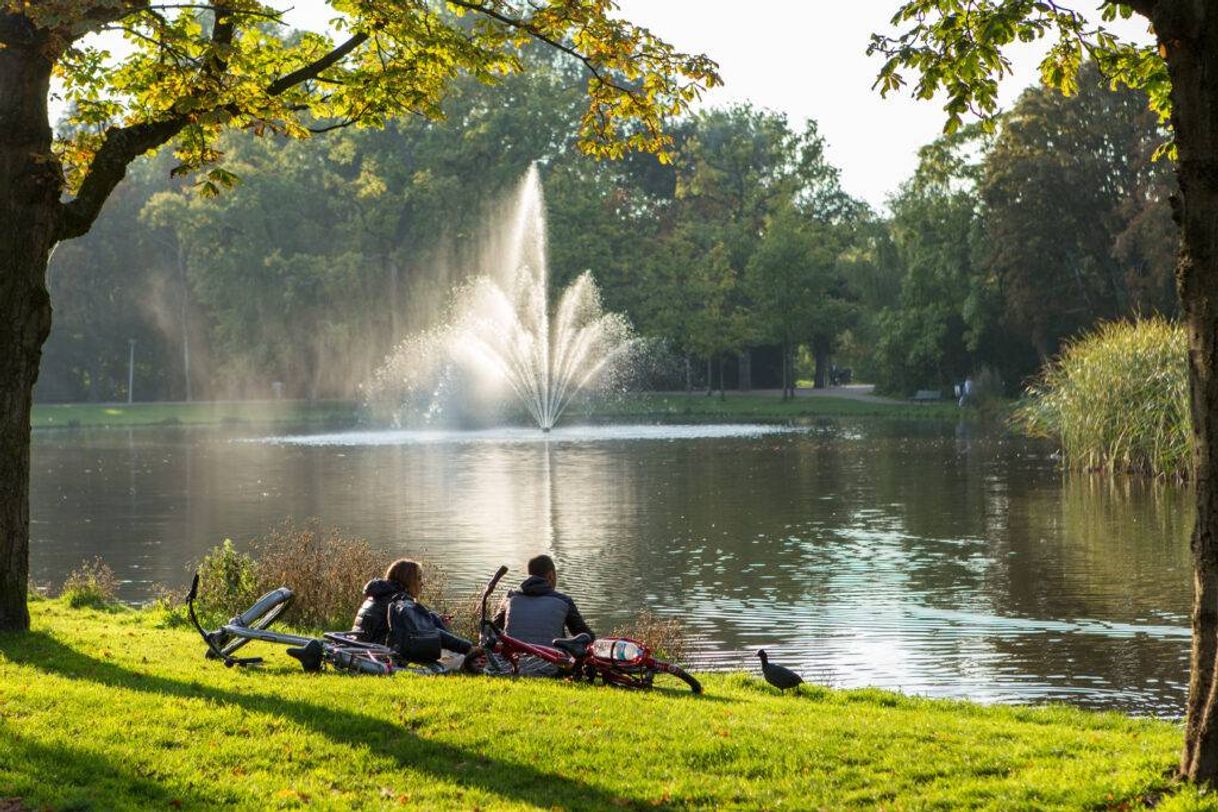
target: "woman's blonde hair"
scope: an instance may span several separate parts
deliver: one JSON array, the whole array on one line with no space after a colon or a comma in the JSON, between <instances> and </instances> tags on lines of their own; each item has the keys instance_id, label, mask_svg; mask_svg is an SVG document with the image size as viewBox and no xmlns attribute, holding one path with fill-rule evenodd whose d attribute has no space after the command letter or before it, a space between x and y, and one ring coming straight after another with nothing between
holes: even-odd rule
<instances>
[{"instance_id":1,"label":"woman's blonde hair","mask_svg":"<svg viewBox=\"0 0 1218 812\"><path fill-rule=\"evenodd\" d=\"M384 578L394 582L404 589L409 588L412 578L417 586L421 586L422 580L422 567L419 562L405 558L394 561L387 569Z\"/></svg>"}]
</instances>

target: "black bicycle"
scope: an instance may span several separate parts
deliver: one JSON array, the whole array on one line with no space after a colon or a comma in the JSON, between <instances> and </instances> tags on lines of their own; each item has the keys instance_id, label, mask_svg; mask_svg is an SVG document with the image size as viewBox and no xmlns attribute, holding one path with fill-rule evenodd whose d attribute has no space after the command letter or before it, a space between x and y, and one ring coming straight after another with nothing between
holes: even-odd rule
<instances>
[{"instance_id":1,"label":"black bicycle","mask_svg":"<svg viewBox=\"0 0 1218 812\"><path fill-rule=\"evenodd\" d=\"M299 662L305 671L317 672L328 666L338 671L388 676L400 671L429 674L447 672L447 668L440 663L422 664L405 662L391 647L357 640L350 632L325 632L320 638L270 631L269 627L287 610L295 595L286 586L270 591L257 600L248 610L212 631L206 630L199 621L194 606L198 591L199 575L195 574L186 602L190 620L207 645L207 658L220 660L228 667L246 667L260 665L264 659L260 657L237 657L233 654L253 640L288 646L287 653Z\"/></svg>"}]
</instances>

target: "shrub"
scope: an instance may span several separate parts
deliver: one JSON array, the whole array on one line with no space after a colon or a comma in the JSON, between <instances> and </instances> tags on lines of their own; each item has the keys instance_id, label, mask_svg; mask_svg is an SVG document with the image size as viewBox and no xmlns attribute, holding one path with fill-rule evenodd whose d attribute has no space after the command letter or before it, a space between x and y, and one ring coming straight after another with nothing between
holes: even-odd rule
<instances>
[{"instance_id":1,"label":"shrub","mask_svg":"<svg viewBox=\"0 0 1218 812\"><path fill-rule=\"evenodd\" d=\"M214 548L201 559L196 568L200 581L196 606L200 616L210 621L225 620L240 613L250 606L259 595L253 557L236 550L231 539L225 539L222 544Z\"/></svg>"},{"instance_id":2,"label":"shrub","mask_svg":"<svg viewBox=\"0 0 1218 812\"><path fill-rule=\"evenodd\" d=\"M262 594L282 586L290 588L296 597L285 619L299 628L333 630L349 628L362 599L365 582L383 573L391 557L374 550L365 539L346 536L336 528L323 528L314 520L299 526L287 520L251 542L251 554L241 553L228 539L205 555L197 567L200 577L198 611L208 624L222 621L246 611ZM424 580L421 600L436 612L453 617L454 632L473 639L477 634L478 596L452 592L446 569L423 560ZM166 612L166 622L171 625L186 617L181 610L181 597L164 589L154 595L154 607Z\"/></svg>"},{"instance_id":3,"label":"shrub","mask_svg":"<svg viewBox=\"0 0 1218 812\"><path fill-rule=\"evenodd\" d=\"M61 589L61 596L73 608L89 607L98 609L107 608L113 605L117 595L118 581L113 571L99 556L90 561L85 561L69 574Z\"/></svg>"},{"instance_id":4,"label":"shrub","mask_svg":"<svg viewBox=\"0 0 1218 812\"><path fill-rule=\"evenodd\" d=\"M1068 345L1028 390L1026 402L1016 411L1015 420L1027 433L1054 438L1060 444L1064 463L1070 468L1132 472L1163 477L1188 478L1192 467L1186 332L1181 326L1158 317L1139 321L1107 323Z\"/></svg>"},{"instance_id":5,"label":"shrub","mask_svg":"<svg viewBox=\"0 0 1218 812\"><path fill-rule=\"evenodd\" d=\"M171 628L179 626L187 622L188 618L185 609L184 595L181 590L173 589L162 583L154 583L151 588L152 599L147 606L152 611L160 615L159 626Z\"/></svg>"},{"instance_id":6,"label":"shrub","mask_svg":"<svg viewBox=\"0 0 1218 812\"><path fill-rule=\"evenodd\" d=\"M367 540L345 536L333 528L322 529L315 520L299 527L288 520L253 542L255 583L257 595L281 586L290 586L296 597L289 615L291 622L308 628L323 629L348 629L363 595L363 587L369 578L384 571L386 560L384 555L374 552ZM241 609L248 608L252 598Z\"/></svg>"},{"instance_id":7,"label":"shrub","mask_svg":"<svg viewBox=\"0 0 1218 812\"><path fill-rule=\"evenodd\" d=\"M639 641L651 649L654 655L662 659L680 662L689 651L690 635L682 621L676 618L665 618L658 616L648 610L644 610L629 622L614 629L609 636L627 637Z\"/></svg>"}]
</instances>

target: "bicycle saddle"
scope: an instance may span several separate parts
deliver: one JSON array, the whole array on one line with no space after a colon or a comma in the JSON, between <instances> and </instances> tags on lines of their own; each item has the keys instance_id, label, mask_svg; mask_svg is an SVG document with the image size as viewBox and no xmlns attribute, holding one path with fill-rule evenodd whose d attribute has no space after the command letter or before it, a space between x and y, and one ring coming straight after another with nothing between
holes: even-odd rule
<instances>
[{"instance_id":1,"label":"bicycle saddle","mask_svg":"<svg viewBox=\"0 0 1218 812\"><path fill-rule=\"evenodd\" d=\"M319 640L313 640L303 647L287 647L287 653L299 661L306 672L316 672L321 671L323 659L323 643Z\"/></svg>"},{"instance_id":2,"label":"bicycle saddle","mask_svg":"<svg viewBox=\"0 0 1218 812\"><path fill-rule=\"evenodd\" d=\"M591 636L586 633L581 634L568 638L559 638L552 640L552 646L574 657L581 657L585 656L588 646L592 641Z\"/></svg>"}]
</instances>

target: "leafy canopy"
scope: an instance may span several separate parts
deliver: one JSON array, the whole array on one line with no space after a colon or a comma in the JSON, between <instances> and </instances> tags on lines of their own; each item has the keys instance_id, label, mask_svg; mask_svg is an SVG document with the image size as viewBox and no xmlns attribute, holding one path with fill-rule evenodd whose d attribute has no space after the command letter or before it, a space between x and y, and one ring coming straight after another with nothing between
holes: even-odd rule
<instances>
[{"instance_id":1,"label":"leafy canopy","mask_svg":"<svg viewBox=\"0 0 1218 812\"><path fill-rule=\"evenodd\" d=\"M215 140L224 126L303 139L317 131L350 125L377 126L393 115L406 112L441 118L440 102L449 83L462 73L490 83L524 69L521 50L526 43L540 40L574 56L586 67L588 102L579 131L581 149L594 156L616 158L633 149L666 155L665 119L684 112L704 89L720 83L715 64L705 56L680 53L645 29L615 18L613 0L330 0L330 32L289 31L284 23L285 5L245 0L182 3L178 0L0 0L0 15L28 20L42 35L72 113L56 149L71 192L105 197L113 183L92 189L88 177L104 163L129 162L134 156L173 139L182 173L214 164L220 157ZM88 33L119 32L129 50L119 61ZM216 167L202 181L204 192L214 192L235 179Z\"/></svg>"},{"instance_id":2,"label":"leafy canopy","mask_svg":"<svg viewBox=\"0 0 1218 812\"><path fill-rule=\"evenodd\" d=\"M1102 24L1133 15L1132 4L1101 2L1101 24L1094 24L1081 14L1053 0L910 0L891 18L891 25L904 31L896 36L874 34L867 52L887 57L875 83L883 95L902 89L906 83L902 69L912 69L919 74L912 94L920 99L930 99L941 93L945 95L946 133L958 130L968 113L978 116L987 128L992 128L997 105L998 84L1012 68L1004 51L1010 44L1052 39L1051 45L1040 65L1042 82L1071 96L1078 91L1078 72L1086 58L1094 61L1113 86L1123 85L1147 92L1151 107L1165 124L1170 113L1170 81L1165 63L1156 47L1123 41Z\"/></svg>"}]
</instances>

